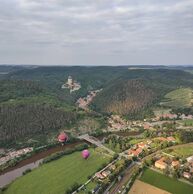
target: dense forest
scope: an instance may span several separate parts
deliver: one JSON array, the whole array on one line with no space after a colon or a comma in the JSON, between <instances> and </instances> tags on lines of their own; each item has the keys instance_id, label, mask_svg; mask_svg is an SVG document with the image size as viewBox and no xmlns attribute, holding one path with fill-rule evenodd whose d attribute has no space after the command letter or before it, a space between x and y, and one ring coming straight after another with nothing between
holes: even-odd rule
<instances>
[{"instance_id":1,"label":"dense forest","mask_svg":"<svg viewBox=\"0 0 193 194\"><path fill-rule=\"evenodd\" d=\"M104 112L115 113L124 115L133 114L138 112L148 106L152 104L156 97L156 95L152 90L148 88L143 85L142 81L138 80L127 80L125 81L121 80L117 81L117 82L106 89L100 94L98 96L94 101L93 103L95 106L96 110Z\"/></svg>"},{"instance_id":2,"label":"dense forest","mask_svg":"<svg viewBox=\"0 0 193 194\"><path fill-rule=\"evenodd\" d=\"M159 103L166 93L181 87L189 87L193 88L193 75L189 73L180 70L158 69L140 69L136 70L130 70L122 75L121 78L114 80L106 87L103 90L94 100L92 106L95 110L105 112L112 113L116 113L124 115L128 115L132 117L132 115L138 115L143 114L144 116L144 111L148 110L152 106Z\"/></svg>"},{"instance_id":3,"label":"dense forest","mask_svg":"<svg viewBox=\"0 0 193 194\"><path fill-rule=\"evenodd\" d=\"M0 106L0 142L3 143L7 141L16 141L17 139L27 137L25 136L32 137L35 135L45 134L51 131L57 131L62 128L65 129L72 123L76 120L77 116L76 113L72 112L67 112L61 109L58 109L53 107L49 105L33 104L21 104L16 106L10 105L12 106L4 105Z\"/></svg>"}]
</instances>

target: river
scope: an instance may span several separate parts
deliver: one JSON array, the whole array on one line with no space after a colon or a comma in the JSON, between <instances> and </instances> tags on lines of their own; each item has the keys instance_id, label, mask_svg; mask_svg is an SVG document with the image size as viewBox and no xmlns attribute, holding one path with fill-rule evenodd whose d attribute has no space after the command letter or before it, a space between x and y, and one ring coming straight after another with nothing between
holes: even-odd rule
<instances>
[{"instance_id":1,"label":"river","mask_svg":"<svg viewBox=\"0 0 193 194\"><path fill-rule=\"evenodd\" d=\"M69 144L67 144L63 146L58 146L38 153L31 156L30 158L23 160L13 167L9 167L0 173L0 188L1 188L9 184L17 178L23 175L23 172L27 170L28 169L33 169L38 167L40 162L46 157L54 153L65 150L66 149L73 148L78 145L82 143L82 141L80 141L75 143ZM115 134L121 136L140 136L141 132L114 132L111 134ZM105 135L101 135L103 136L97 138L101 140L105 137Z\"/></svg>"},{"instance_id":2,"label":"river","mask_svg":"<svg viewBox=\"0 0 193 194\"><path fill-rule=\"evenodd\" d=\"M62 151L71 148L73 148L78 145L82 143L83 142L75 142L77 143L68 144L63 146L59 146L52 148L49 149L36 154L31 157L20 162L15 166L14 167L10 167L6 169L2 172L0 174L0 188L1 188L7 185L13 181L17 178L23 175L23 171L24 172L28 169L32 169L37 168L44 158L50 155L59 151Z\"/></svg>"}]
</instances>

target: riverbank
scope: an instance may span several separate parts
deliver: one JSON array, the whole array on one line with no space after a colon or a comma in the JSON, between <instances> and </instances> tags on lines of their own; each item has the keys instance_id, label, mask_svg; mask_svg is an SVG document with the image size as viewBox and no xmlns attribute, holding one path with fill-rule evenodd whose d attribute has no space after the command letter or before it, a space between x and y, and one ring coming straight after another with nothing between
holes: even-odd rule
<instances>
[{"instance_id":1,"label":"riverbank","mask_svg":"<svg viewBox=\"0 0 193 194\"><path fill-rule=\"evenodd\" d=\"M17 164L15 166L6 168L6 169L1 172L0 171L0 176L6 173L16 169L19 168L20 168L31 163L33 163L50 155L57 152L67 150L65 149L69 149L81 144L82 142L83 144L83 141L79 141L74 143L63 145L65 146L58 145L55 147L50 148L46 150L44 150L31 156L30 158L25 159L21 161Z\"/></svg>"}]
</instances>

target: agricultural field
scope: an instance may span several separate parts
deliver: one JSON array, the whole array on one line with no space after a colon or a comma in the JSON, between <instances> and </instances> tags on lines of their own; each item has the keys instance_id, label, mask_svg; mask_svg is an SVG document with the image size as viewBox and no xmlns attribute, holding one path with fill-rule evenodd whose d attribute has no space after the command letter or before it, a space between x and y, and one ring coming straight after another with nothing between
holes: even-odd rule
<instances>
[{"instance_id":1,"label":"agricultural field","mask_svg":"<svg viewBox=\"0 0 193 194\"><path fill-rule=\"evenodd\" d=\"M183 107L181 108L186 107L190 107L192 103L192 97L193 99L192 93L193 93L192 89L188 88L182 88L169 92L170 93L166 94L164 100L159 104L166 107L178 108Z\"/></svg>"},{"instance_id":2,"label":"agricultural field","mask_svg":"<svg viewBox=\"0 0 193 194\"><path fill-rule=\"evenodd\" d=\"M174 156L176 156L186 158L189 156L193 155L193 143L191 144L189 144L185 146L179 147L175 149L176 148L172 149L168 149L169 153L170 154Z\"/></svg>"},{"instance_id":3,"label":"agricultural field","mask_svg":"<svg viewBox=\"0 0 193 194\"><path fill-rule=\"evenodd\" d=\"M86 160L82 159L80 152L76 152L72 154L63 157L55 161L45 164L34 170L28 174L19 178L9 186L7 190L2 194L33 194L37 193L46 194L64 194L66 190L70 188L75 183L81 184L87 181L88 177L97 171L102 165L110 160L109 156L101 154L93 149L90 149L91 156Z\"/></svg>"},{"instance_id":4,"label":"agricultural field","mask_svg":"<svg viewBox=\"0 0 193 194\"><path fill-rule=\"evenodd\" d=\"M148 194L146 193L151 194L170 194L170 193L166 191L153 186L149 184L143 182L139 180L136 180L133 185L131 189L128 194Z\"/></svg>"},{"instance_id":5,"label":"agricultural field","mask_svg":"<svg viewBox=\"0 0 193 194\"><path fill-rule=\"evenodd\" d=\"M152 185L159 188L167 191L174 194L183 194L188 193L186 194L193 193L193 186L190 185L179 181L171 178L159 173L149 169L146 169L143 174L140 180L144 182Z\"/></svg>"},{"instance_id":6,"label":"agricultural field","mask_svg":"<svg viewBox=\"0 0 193 194\"><path fill-rule=\"evenodd\" d=\"M193 119L186 119L188 120L183 120L181 121L184 126L193 126Z\"/></svg>"}]
</instances>

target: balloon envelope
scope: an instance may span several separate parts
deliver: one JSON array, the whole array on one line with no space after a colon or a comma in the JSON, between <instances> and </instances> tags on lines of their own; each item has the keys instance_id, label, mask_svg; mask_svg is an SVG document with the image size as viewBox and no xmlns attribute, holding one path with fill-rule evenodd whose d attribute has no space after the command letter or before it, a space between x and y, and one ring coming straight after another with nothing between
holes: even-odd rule
<instances>
[{"instance_id":1,"label":"balloon envelope","mask_svg":"<svg viewBox=\"0 0 193 194\"><path fill-rule=\"evenodd\" d=\"M67 141L68 140L68 136L64 133L61 133L58 137L58 141L63 143Z\"/></svg>"},{"instance_id":2,"label":"balloon envelope","mask_svg":"<svg viewBox=\"0 0 193 194\"><path fill-rule=\"evenodd\" d=\"M83 150L82 152L82 156L85 160L86 159L90 156L90 152L87 150Z\"/></svg>"}]
</instances>

